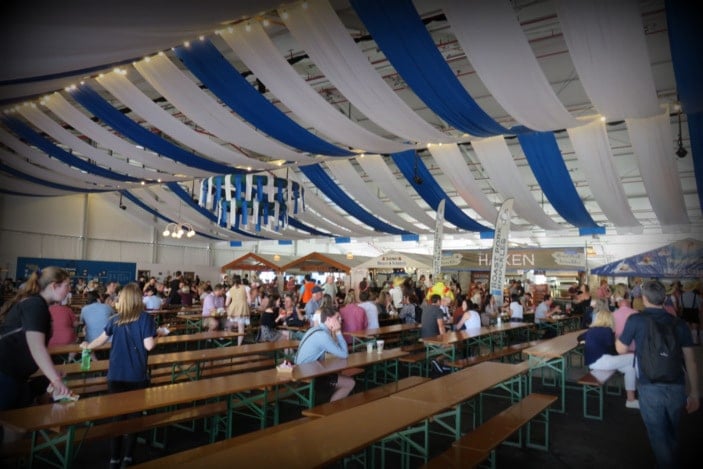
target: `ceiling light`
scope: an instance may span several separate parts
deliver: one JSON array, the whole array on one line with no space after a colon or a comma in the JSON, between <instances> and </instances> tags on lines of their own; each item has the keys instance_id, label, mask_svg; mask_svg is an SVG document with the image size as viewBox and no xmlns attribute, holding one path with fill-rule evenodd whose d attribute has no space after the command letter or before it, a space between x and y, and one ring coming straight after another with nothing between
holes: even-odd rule
<instances>
[{"instance_id":1,"label":"ceiling light","mask_svg":"<svg viewBox=\"0 0 703 469\"><path fill-rule=\"evenodd\" d=\"M191 238L196 235L196 233L191 223L177 222L169 222L162 233L163 237L171 237L176 239L180 239L185 235L186 237Z\"/></svg>"}]
</instances>

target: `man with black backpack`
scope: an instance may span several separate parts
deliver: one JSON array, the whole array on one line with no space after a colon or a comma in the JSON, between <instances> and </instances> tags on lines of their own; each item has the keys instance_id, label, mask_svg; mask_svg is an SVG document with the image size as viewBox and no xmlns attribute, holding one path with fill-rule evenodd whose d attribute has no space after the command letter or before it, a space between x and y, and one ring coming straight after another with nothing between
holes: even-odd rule
<instances>
[{"instance_id":1,"label":"man with black backpack","mask_svg":"<svg viewBox=\"0 0 703 469\"><path fill-rule=\"evenodd\" d=\"M635 354L638 371L638 386L640 410L658 466L662 468L680 467L680 458L678 433L680 417L684 408L690 413L695 412L699 407L699 397L697 369L691 336L685 323L665 311L663 306L666 295L665 287L659 281L648 281L642 287L642 295L645 308L641 314L633 314L628 319L622 334L616 342L616 348L619 354L628 353L628 347L634 340L636 344ZM688 377L689 395L686 397L686 381Z\"/></svg>"}]
</instances>

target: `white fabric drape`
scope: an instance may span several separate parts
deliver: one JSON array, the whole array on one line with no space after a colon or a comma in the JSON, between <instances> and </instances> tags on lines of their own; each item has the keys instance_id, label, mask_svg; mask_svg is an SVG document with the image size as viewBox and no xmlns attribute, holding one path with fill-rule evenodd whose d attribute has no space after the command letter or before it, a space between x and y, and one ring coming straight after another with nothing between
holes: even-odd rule
<instances>
[{"instance_id":1,"label":"white fabric drape","mask_svg":"<svg viewBox=\"0 0 703 469\"><path fill-rule=\"evenodd\" d=\"M690 222L687 214L680 180L678 174L676 158L674 154L673 137L668 112L655 117L640 119L626 119L633 151L637 158L640 173L643 179L644 186L652 207L665 233L670 233L685 229L680 225L685 225Z\"/></svg>"},{"instance_id":2,"label":"white fabric drape","mask_svg":"<svg viewBox=\"0 0 703 469\"><path fill-rule=\"evenodd\" d=\"M202 170L184 165L167 158L163 158L154 153L136 147L136 145L120 137L93 121L66 100L59 92L47 96L43 102L46 107L72 127L104 148L109 148L121 155L145 166L157 169L166 173L186 175L192 177L202 177L208 174Z\"/></svg>"},{"instance_id":3,"label":"white fabric drape","mask_svg":"<svg viewBox=\"0 0 703 469\"><path fill-rule=\"evenodd\" d=\"M126 175L147 180L154 180L159 179L170 181L178 179L174 175L160 174L152 170L151 171L140 166L133 165L125 161L110 155L105 151L90 145L73 134L60 125L55 121L35 107L29 106L23 106L18 110L28 121L60 143L71 149L78 154L93 160L101 166Z\"/></svg>"},{"instance_id":4,"label":"white fabric drape","mask_svg":"<svg viewBox=\"0 0 703 469\"><path fill-rule=\"evenodd\" d=\"M618 234L641 233L643 228L632 212L615 166L604 123L596 120L590 124L567 130L578 160L579 168L583 173L590 187L591 192L609 221L614 224Z\"/></svg>"},{"instance_id":5,"label":"white fabric drape","mask_svg":"<svg viewBox=\"0 0 703 469\"><path fill-rule=\"evenodd\" d=\"M123 182L93 174L85 173L76 168L74 168L63 162L27 145L0 127L0 140L5 145L12 149L15 153L21 157L26 158L34 164L39 165L45 168L72 180L81 180L95 184L97 188L114 189L118 188ZM56 179L55 174L51 177L42 178L53 182ZM84 183L78 187L85 187ZM95 185L92 189L96 189Z\"/></svg>"},{"instance_id":6,"label":"white fabric drape","mask_svg":"<svg viewBox=\"0 0 703 469\"><path fill-rule=\"evenodd\" d=\"M548 131L581 125L566 109L558 98L537 61L521 27L515 16L513 8L508 0L446 0L441 5L453 32L475 71L497 102L519 123L535 130Z\"/></svg>"},{"instance_id":7,"label":"white fabric drape","mask_svg":"<svg viewBox=\"0 0 703 469\"><path fill-rule=\"evenodd\" d=\"M406 150L411 147L381 137L356 124L346 117L336 108L331 105L301 77L283 57L259 23L253 21L244 26L240 24L222 32L221 36L245 64L285 106L306 123L346 146L372 152L388 153Z\"/></svg>"},{"instance_id":8,"label":"white fabric drape","mask_svg":"<svg viewBox=\"0 0 703 469\"><path fill-rule=\"evenodd\" d=\"M4 165L28 175L36 178L48 181L54 181L57 174L61 174L61 184L82 189L95 190L96 186L91 182L82 178L86 175L77 170L71 168L57 160L49 158L45 156L40 159L33 159L29 161L22 155L16 155L0 148L0 159ZM113 186L105 189L117 188L118 183L113 180ZM3 137L4 130L0 129L0 137ZM22 183L26 181L16 178L12 178ZM44 164L45 159L47 163L46 167L37 165ZM55 170L60 169L63 173Z\"/></svg>"},{"instance_id":9,"label":"white fabric drape","mask_svg":"<svg viewBox=\"0 0 703 469\"><path fill-rule=\"evenodd\" d=\"M494 225L498 212L490 201L483 192L481 188L476 182L459 148L456 144L444 144L442 145L430 145L428 149L446 177L447 176L457 192L467 204L483 218L486 224Z\"/></svg>"},{"instance_id":10,"label":"white fabric drape","mask_svg":"<svg viewBox=\"0 0 703 469\"><path fill-rule=\"evenodd\" d=\"M371 120L386 130L413 142L427 143L448 142L453 140L435 129L412 110L385 82L351 38L346 28L326 0L309 0L306 4L300 3L288 6L278 11L280 16L293 36L329 80L351 103Z\"/></svg>"},{"instance_id":11,"label":"white fabric drape","mask_svg":"<svg viewBox=\"0 0 703 469\"><path fill-rule=\"evenodd\" d=\"M253 128L235 116L212 97L199 88L197 84L175 65L163 54L158 55L136 62L134 66L150 85L187 117L197 124L222 140L272 158L304 163L311 162L311 158L288 148L258 132Z\"/></svg>"},{"instance_id":12,"label":"white fabric drape","mask_svg":"<svg viewBox=\"0 0 703 469\"><path fill-rule=\"evenodd\" d=\"M179 142L207 157L232 166L245 167L253 166L267 168L272 168L271 164L264 164L254 159L249 158L238 151L234 151L218 144L203 134L196 131L179 120L155 103L141 91L121 73L112 72L101 76L96 79L104 88L134 112L155 127Z\"/></svg>"},{"instance_id":13,"label":"white fabric drape","mask_svg":"<svg viewBox=\"0 0 703 469\"><path fill-rule=\"evenodd\" d=\"M323 226L322 222L326 220L358 236L376 236L376 232L367 228L354 218L346 218L333 208L336 206L316 195L313 190L306 189L305 196L306 207L317 213L317 216L307 210L296 216L298 218L313 226ZM275 174L280 177L285 177L299 183L301 178L307 179L301 174L289 172L285 170L276 170ZM339 228L332 230L326 227L325 229L334 233L338 232ZM308 182L307 187L311 186ZM348 234L341 236L350 236Z\"/></svg>"},{"instance_id":14,"label":"white fabric drape","mask_svg":"<svg viewBox=\"0 0 703 469\"><path fill-rule=\"evenodd\" d=\"M429 230L434 230L435 221L433 217L429 216L425 210L414 201L412 200L411 195L405 188L405 183L398 180L386 162L387 159L379 155L366 155L363 157L357 157L356 160L369 178L371 178L384 194L400 209L422 224ZM445 227L445 232L452 233L457 233L456 229Z\"/></svg>"},{"instance_id":15,"label":"white fabric drape","mask_svg":"<svg viewBox=\"0 0 703 469\"><path fill-rule=\"evenodd\" d=\"M559 230L563 228L548 216L539 205L523 181L516 166L507 144L502 136L497 136L483 139L472 140L471 144L481 164L488 175L494 188L505 198L514 198L514 209L516 214L530 223L541 227L547 230Z\"/></svg>"},{"instance_id":16,"label":"white fabric drape","mask_svg":"<svg viewBox=\"0 0 703 469\"><path fill-rule=\"evenodd\" d=\"M650 117L660 113L643 27L639 4L636 0L596 0L592 1L574 0L557 0L557 11L567 45L576 70L587 95L598 110L609 122L626 118L639 118Z\"/></svg>"},{"instance_id":17,"label":"white fabric drape","mask_svg":"<svg viewBox=\"0 0 703 469\"><path fill-rule=\"evenodd\" d=\"M405 230L414 233L418 231L417 225L404 219L394 212L390 206L380 200L375 194L371 192L368 185L354 168L349 160L339 160L335 161L329 161L325 163L331 174L343 187L347 193L352 195L354 199L367 209L366 210L381 218L388 223L392 224Z\"/></svg>"},{"instance_id":18,"label":"white fabric drape","mask_svg":"<svg viewBox=\"0 0 703 469\"><path fill-rule=\"evenodd\" d=\"M4 174L0 174L0 185L5 191L9 191L30 196L58 196L75 194L75 192L61 190L19 179L12 176L5 176Z\"/></svg>"}]
</instances>

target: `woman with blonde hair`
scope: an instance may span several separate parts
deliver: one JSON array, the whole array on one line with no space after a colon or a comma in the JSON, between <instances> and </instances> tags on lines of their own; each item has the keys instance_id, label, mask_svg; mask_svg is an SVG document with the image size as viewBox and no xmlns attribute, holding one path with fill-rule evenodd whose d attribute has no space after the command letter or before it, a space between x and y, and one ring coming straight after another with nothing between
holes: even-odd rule
<instances>
[{"instance_id":1,"label":"woman with blonde hair","mask_svg":"<svg viewBox=\"0 0 703 469\"><path fill-rule=\"evenodd\" d=\"M226 303L228 322L227 328L232 323L236 323L238 332L242 334L238 336L238 345L242 345L245 327L249 320L250 313L249 308L250 303L247 288L242 281L241 276L235 275L233 279L233 285L228 292Z\"/></svg>"},{"instance_id":2,"label":"woman with blonde hair","mask_svg":"<svg viewBox=\"0 0 703 469\"><path fill-rule=\"evenodd\" d=\"M142 292L137 283L130 283L121 290L115 307L117 314L110 317L103 333L91 342L82 342L81 348L93 349L107 342L108 338L112 337L112 341L107 378L109 393L116 393L149 387L149 377L147 364L148 352L154 348L155 344L156 328L154 320L144 309L142 298ZM117 468L121 465L131 465L136 434L126 435L126 442L123 457L122 452L123 435L112 439L111 446L110 468ZM119 417L121 419L139 415L135 414L129 416Z\"/></svg>"},{"instance_id":3,"label":"woman with blonde hair","mask_svg":"<svg viewBox=\"0 0 703 469\"><path fill-rule=\"evenodd\" d=\"M46 267L31 274L25 284L12 299L5 303L0 310L0 410L6 410L30 405L36 397L46 392L47 384L51 384L55 396L69 395L70 391L63 382L61 374L57 371L47 349L47 344L51 334L51 316L49 310L49 305L62 302L70 290L70 277L66 270L56 267ZM37 369L41 370L45 378L30 381L30 377Z\"/></svg>"},{"instance_id":4,"label":"woman with blonde hair","mask_svg":"<svg viewBox=\"0 0 703 469\"><path fill-rule=\"evenodd\" d=\"M584 357L586 365L593 371L618 371L624 374L624 379L627 398L626 407L630 408L639 409L639 401L635 398L636 380L636 372L633 365L635 356L631 353L618 355L615 348L614 319L605 302L597 302L596 312L588 330L579 337L579 341L585 341L584 350Z\"/></svg>"}]
</instances>

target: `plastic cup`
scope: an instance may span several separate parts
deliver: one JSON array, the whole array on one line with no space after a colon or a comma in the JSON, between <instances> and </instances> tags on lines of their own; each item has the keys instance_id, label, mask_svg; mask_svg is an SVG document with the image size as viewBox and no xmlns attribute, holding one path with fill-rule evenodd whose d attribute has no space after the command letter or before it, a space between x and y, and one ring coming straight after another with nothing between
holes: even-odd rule
<instances>
[{"instance_id":1,"label":"plastic cup","mask_svg":"<svg viewBox=\"0 0 703 469\"><path fill-rule=\"evenodd\" d=\"M368 342L366 345L367 349L367 353L372 353L373 351L374 346L373 342Z\"/></svg>"},{"instance_id":2,"label":"plastic cup","mask_svg":"<svg viewBox=\"0 0 703 469\"><path fill-rule=\"evenodd\" d=\"M384 344L384 340L378 340L376 341L377 353L381 353L383 352Z\"/></svg>"}]
</instances>

